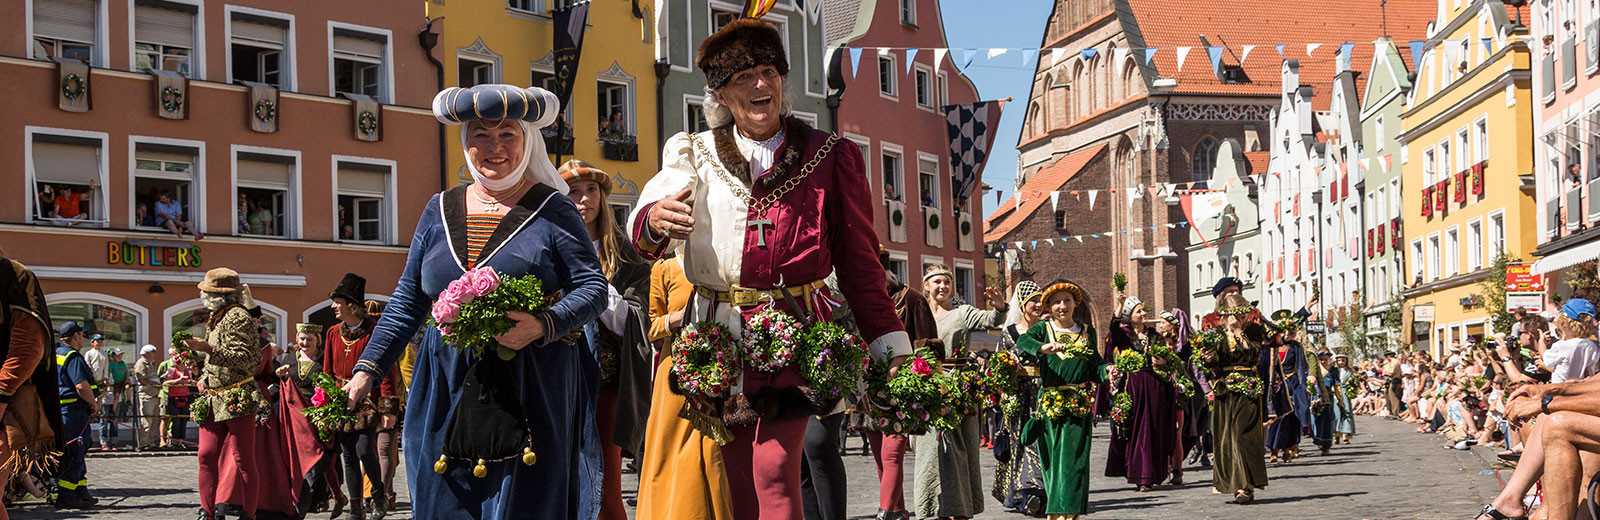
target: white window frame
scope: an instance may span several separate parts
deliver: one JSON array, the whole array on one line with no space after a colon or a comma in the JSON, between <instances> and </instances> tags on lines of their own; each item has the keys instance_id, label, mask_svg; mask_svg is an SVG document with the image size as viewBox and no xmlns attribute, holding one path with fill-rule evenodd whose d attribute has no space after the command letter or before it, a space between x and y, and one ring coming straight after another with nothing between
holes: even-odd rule
<instances>
[{"instance_id":1,"label":"white window frame","mask_svg":"<svg viewBox=\"0 0 1600 520\"><path fill-rule=\"evenodd\" d=\"M915 95L916 101L917 107L930 111L935 111L938 91L937 82L937 77L931 68L918 64L914 66L913 85L916 90ZM917 77L925 78L924 83L918 86Z\"/></svg>"},{"instance_id":2,"label":"white window frame","mask_svg":"<svg viewBox=\"0 0 1600 520\"><path fill-rule=\"evenodd\" d=\"M906 160L904 150L900 145L880 140L879 147L878 161L881 169L885 155L895 155L898 159L894 178L897 189L896 193L902 203L917 202L916 198L910 197L906 191L907 186L905 178L905 164ZM885 187L879 193L888 201Z\"/></svg>"},{"instance_id":3,"label":"white window frame","mask_svg":"<svg viewBox=\"0 0 1600 520\"><path fill-rule=\"evenodd\" d=\"M1467 242L1467 254L1465 255L1468 260L1467 272L1475 272L1483 268L1486 264L1485 257L1486 248L1484 222L1483 217L1477 217L1468 221L1467 226L1468 231Z\"/></svg>"},{"instance_id":4,"label":"white window frame","mask_svg":"<svg viewBox=\"0 0 1600 520\"><path fill-rule=\"evenodd\" d=\"M367 60L344 56L335 57L334 50L335 29L351 32L362 33L383 37L383 56L378 64L380 71L378 75L381 82L378 89L379 95L374 97L382 104L393 104L397 98L395 91L397 85L394 78L394 68L393 48L395 43L392 30L329 20L327 26L328 92L330 97L336 97L340 94L336 91L335 58L371 63Z\"/></svg>"},{"instance_id":5,"label":"white window frame","mask_svg":"<svg viewBox=\"0 0 1600 520\"><path fill-rule=\"evenodd\" d=\"M1486 239L1485 249L1490 259L1494 258L1505 251L1507 238L1506 233L1505 210L1501 209L1487 213L1487 220ZM1485 266L1490 262L1487 259Z\"/></svg>"},{"instance_id":6,"label":"white window frame","mask_svg":"<svg viewBox=\"0 0 1600 520\"><path fill-rule=\"evenodd\" d=\"M957 258L953 258L952 272L958 272L963 269L968 272L967 279L965 284L959 284L958 288L965 290L967 303L972 303L976 301L982 301L978 298L979 294L976 291L978 285L977 280L980 275L971 259ZM954 275L951 280L956 281Z\"/></svg>"},{"instance_id":7,"label":"white window frame","mask_svg":"<svg viewBox=\"0 0 1600 520\"><path fill-rule=\"evenodd\" d=\"M298 82L297 71L298 63L296 19L294 14L278 12L233 5L224 5L224 36L227 46L225 53L226 83L234 83L231 48L234 44L232 37L232 24L234 14L245 14L287 22L285 48L280 51L281 58L279 70L283 78L283 91L298 92Z\"/></svg>"},{"instance_id":8,"label":"white window frame","mask_svg":"<svg viewBox=\"0 0 1600 520\"><path fill-rule=\"evenodd\" d=\"M1434 146L1427 146L1423 152L1423 188L1430 187L1436 184L1436 180L1438 163L1438 158Z\"/></svg>"},{"instance_id":9,"label":"white window frame","mask_svg":"<svg viewBox=\"0 0 1600 520\"><path fill-rule=\"evenodd\" d=\"M1426 235L1426 245L1428 254L1427 259L1428 275L1426 279L1431 280L1438 280L1444 278L1443 270L1442 249L1442 237L1440 232L1435 232Z\"/></svg>"},{"instance_id":10,"label":"white window frame","mask_svg":"<svg viewBox=\"0 0 1600 520\"><path fill-rule=\"evenodd\" d=\"M930 162L934 167L932 174L932 187L930 196L933 201L932 209L940 210L941 215L943 206L941 196L942 190L940 184L940 180L942 177L942 167L939 160L939 156L927 152L917 151L917 172L919 184L918 202L921 203L921 181L923 173L920 167L924 161Z\"/></svg>"},{"instance_id":11,"label":"white window frame","mask_svg":"<svg viewBox=\"0 0 1600 520\"><path fill-rule=\"evenodd\" d=\"M890 270L893 270L894 261L898 261L901 268L895 273L903 283L920 289L920 285L913 285L911 281L907 279L909 272L909 253L905 251L893 250L891 249L886 251L891 261Z\"/></svg>"},{"instance_id":12,"label":"white window frame","mask_svg":"<svg viewBox=\"0 0 1600 520\"><path fill-rule=\"evenodd\" d=\"M1443 233L1441 255L1444 266L1444 271L1451 277L1461 274L1461 267L1460 230L1459 226L1451 226Z\"/></svg>"},{"instance_id":13,"label":"white window frame","mask_svg":"<svg viewBox=\"0 0 1600 520\"><path fill-rule=\"evenodd\" d=\"M870 188L880 187L881 179L874 179L872 172L874 168L873 161L867 159L871 155L871 141L869 137L851 132L841 132L844 138L852 142L861 152L864 164L863 173L866 177ZM877 167L881 168L881 164Z\"/></svg>"},{"instance_id":14,"label":"white window frame","mask_svg":"<svg viewBox=\"0 0 1600 520\"><path fill-rule=\"evenodd\" d=\"M96 0L95 42L87 42L92 46L90 67L106 67L109 62L109 23L109 0ZM25 4L24 22L26 35L25 44L28 50L24 55L31 57L35 36L33 18L33 0L24 0Z\"/></svg>"},{"instance_id":15,"label":"white window frame","mask_svg":"<svg viewBox=\"0 0 1600 520\"><path fill-rule=\"evenodd\" d=\"M917 27L917 17L916 8L917 0L898 0L897 9L897 17L900 23L912 27Z\"/></svg>"},{"instance_id":16,"label":"white window frame","mask_svg":"<svg viewBox=\"0 0 1600 520\"><path fill-rule=\"evenodd\" d=\"M134 321L138 326L136 335L140 344L150 343L148 321L151 314L146 307L126 299L102 293L73 291L69 292L45 293L46 306L52 305L78 303L97 305L116 308L134 315Z\"/></svg>"},{"instance_id":17,"label":"white window frame","mask_svg":"<svg viewBox=\"0 0 1600 520\"><path fill-rule=\"evenodd\" d=\"M127 165L129 173L127 200L128 229L164 230L164 228L139 226L134 217L136 210L136 182L140 175L136 166L138 145L146 144L190 148L195 152L195 160L190 169L192 188L188 219L191 225L202 234L206 233L206 164L206 142L202 141L135 135L130 135L128 139L128 158ZM155 211L152 205L150 211Z\"/></svg>"},{"instance_id":18,"label":"white window frame","mask_svg":"<svg viewBox=\"0 0 1600 520\"><path fill-rule=\"evenodd\" d=\"M942 107L950 104L949 97L949 77L947 72L943 71L937 71L937 104L934 108L939 112Z\"/></svg>"},{"instance_id":19,"label":"white window frame","mask_svg":"<svg viewBox=\"0 0 1600 520\"><path fill-rule=\"evenodd\" d=\"M690 107L699 107L703 114L704 96L684 94L683 99L684 107L682 119L682 131L692 133L696 132L695 120L690 116ZM708 120L707 124L708 130L710 125Z\"/></svg>"},{"instance_id":20,"label":"white window frame","mask_svg":"<svg viewBox=\"0 0 1600 520\"><path fill-rule=\"evenodd\" d=\"M389 159L352 156L335 154L331 156L330 167L333 197L333 202L330 206L331 218L330 222L334 224L334 239L339 242L390 245L396 244L398 235L398 217L396 205L392 202L398 193L397 162ZM339 228L338 201L341 196L351 196L363 198L376 198L380 200L382 216L384 220L381 224L380 239L376 241L366 240L343 239ZM342 189L339 178L340 163L359 164L387 168L385 187L386 193L373 193ZM351 208L353 219L355 208Z\"/></svg>"},{"instance_id":21,"label":"white window frame","mask_svg":"<svg viewBox=\"0 0 1600 520\"><path fill-rule=\"evenodd\" d=\"M206 44L204 16L204 0L162 0L166 2L194 6L196 11L194 16L193 27L194 46L190 50L190 78L194 80L206 80L206 55L205 50ZM136 7L137 1L128 1L128 42L129 68L134 72L143 72L133 68L138 54L136 49L137 37L135 27Z\"/></svg>"},{"instance_id":22,"label":"white window frame","mask_svg":"<svg viewBox=\"0 0 1600 520\"><path fill-rule=\"evenodd\" d=\"M1455 135L1457 141L1456 166L1452 174L1465 171L1468 169L1470 163L1472 142L1471 137L1471 125L1458 129Z\"/></svg>"},{"instance_id":23,"label":"white window frame","mask_svg":"<svg viewBox=\"0 0 1600 520\"><path fill-rule=\"evenodd\" d=\"M250 153L276 156L293 159L293 168L286 198L291 206L285 210L285 219L290 221L287 226L293 233L285 233L282 237L267 235L256 235L246 234L238 228L238 216L230 214L230 228L234 229L232 235L280 240L298 240L303 237L304 215L303 185L304 181L304 163L301 151L234 144L230 148L230 208L235 212L239 191L238 165L240 153ZM333 204L335 213L337 204Z\"/></svg>"},{"instance_id":24,"label":"white window frame","mask_svg":"<svg viewBox=\"0 0 1600 520\"><path fill-rule=\"evenodd\" d=\"M489 83L499 83L503 81L503 57L488 47L479 37L469 46L457 48L455 54L456 63L455 78L450 78L456 81L456 86L459 86L460 68L460 61L466 60L490 65L490 74Z\"/></svg>"},{"instance_id":25,"label":"white window frame","mask_svg":"<svg viewBox=\"0 0 1600 520\"><path fill-rule=\"evenodd\" d=\"M880 52L877 57L878 71L879 95L888 99L898 101L899 97L898 78L898 58L891 53L885 52ZM890 88L888 92L883 90L883 78L885 63L887 61L887 69L889 80L888 84Z\"/></svg>"},{"instance_id":26,"label":"white window frame","mask_svg":"<svg viewBox=\"0 0 1600 520\"><path fill-rule=\"evenodd\" d=\"M530 86L544 88L553 93L555 92L554 85L547 87L542 84L532 84L532 74L536 72L554 78L555 74L553 66L553 55L547 55L545 58L531 63L529 69ZM573 103L569 102L563 109L564 119L570 127L573 121ZM686 102L692 98L697 106L703 104L703 96L697 96L685 95ZM686 124L683 128L687 132L690 126ZM536 2L542 0L531 0Z\"/></svg>"},{"instance_id":27,"label":"white window frame","mask_svg":"<svg viewBox=\"0 0 1600 520\"><path fill-rule=\"evenodd\" d=\"M597 88L601 82L624 87L625 109L626 113L624 119L628 130L625 135L639 136L637 99L638 95L636 78L625 71L618 62L614 62L609 68L595 75L595 84ZM597 95L596 103L597 113L599 100Z\"/></svg>"},{"instance_id":28,"label":"white window frame","mask_svg":"<svg viewBox=\"0 0 1600 520\"><path fill-rule=\"evenodd\" d=\"M1487 116L1483 115L1475 120L1472 127L1476 138L1476 147L1473 164L1481 163L1488 159L1490 142L1488 136L1489 128L1487 124Z\"/></svg>"},{"instance_id":29,"label":"white window frame","mask_svg":"<svg viewBox=\"0 0 1600 520\"><path fill-rule=\"evenodd\" d=\"M547 16L550 7L545 4L546 0L511 0L507 4L507 10L512 12L523 13L538 16ZM511 2L525 3L528 7L523 7L512 5Z\"/></svg>"},{"instance_id":30,"label":"white window frame","mask_svg":"<svg viewBox=\"0 0 1600 520\"><path fill-rule=\"evenodd\" d=\"M23 138L24 142L24 169L26 173L26 189L20 191L24 200L22 207L27 209L25 222L31 224L47 223L36 218L38 213L37 200L37 177L34 170L33 146L34 136L39 134L95 140L99 140L98 167L99 173L98 188L100 192L94 201L101 219L97 221L85 221L86 227L105 228L110 227L109 208L109 135L104 132L99 132L28 125L24 128ZM31 9L29 15L31 20Z\"/></svg>"},{"instance_id":31,"label":"white window frame","mask_svg":"<svg viewBox=\"0 0 1600 520\"><path fill-rule=\"evenodd\" d=\"M1412 269L1409 270L1409 278L1404 284L1408 286L1414 281L1420 279L1425 281L1429 278L1426 269L1426 257L1423 238L1416 238L1411 243L1411 255L1413 263Z\"/></svg>"}]
</instances>

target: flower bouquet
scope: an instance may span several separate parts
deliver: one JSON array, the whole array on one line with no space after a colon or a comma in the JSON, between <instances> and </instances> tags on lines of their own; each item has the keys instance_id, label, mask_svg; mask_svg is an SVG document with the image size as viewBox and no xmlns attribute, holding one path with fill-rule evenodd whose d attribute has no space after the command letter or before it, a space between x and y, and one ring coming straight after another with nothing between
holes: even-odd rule
<instances>
[{"instance_id":1,"label":"flower bouquet","mask_svg":"<svg viewBox=\"0 0 1600 520\"><path fill-rule=\"evenodd\" d=\"M1088 417L1092 410L1090 396L1083 390L1076 386L1063 386L1042 389L1039 393L1036 416L1042 418L1054 421L1058 421L1071 417L1081 418Z\"/></svg>"},{"instance_id":2,"label":"flower bouquet","mask_svg":"<svg viewBox=\"0 0 1600 520\"><path fill-rule=\"evenodd\" d=\"M795 355L797 338L803 332L794 317L775 308L769 307L756 313L746 320L741 344L748 368L765 372L777 372L786 367Z\"/></svg>"},{"instance_id":3,"label":"flower bouquet","mask_svg":"<svg viewBox=\"0 0 1600 520\"><path fill-rule=\"evenodd\" d=\"M1251 398L1258 398L1265 392L1264 384L1261 378L1255 375L1248 374L1237 372L1233 372L1226 375L1223 380L1223 386L1232 392L1241 394Z\"/></svg>"},{"instance_id":4,"label":"flower bouquet","mask_svg":"<svg viewBox=\"0 0 1600 520\"><path fill-rule=\"evenodd\" d=\"M983 387L986 391L985 395L992 405L1000 407L1006 416L1014 416L1020 408L1020 402L1017 398L1021 388L1022 367L1019 359L1012 350L997 350L988 359L983 372Z\"/></svg>"},{"instance_id":5,"label":"flower bouquet","mask_svg":"<svg viewBox=\"0 0 1600 520\"><path fill-rule=\"evenodd\" d=\"M188 339L194 338L194 335L186 331L180 330L174 332L171 339L171 346L176 353L173 359L173 363L182 363L190 367L198 369L197 356L185 343Z\"/></svg>"},{"instance_id":6,"label":"flower bouquet","mask_svg":"<svg viewBox=\"0 0 1600 520\"><path fill-rule=\"evenodd\" d=\"M432 324L440 329L443 342L455 349L481 355L485 346L494 345L496 354L503 360L510 360L517 352L500 344L493 338L512 329L517 323L505 315L510 311L519 311L536 314L548 305L540 280L532 275L502 278L491 266L466 271L460 278L451 282L434 303L431 312Z\"/></svg>"},{"instance_id":7,"label":"flower bouquet","mask_svg":"<svg viewBox=\"0 0 1600 520\"><path fill-rule=\"evenodd\" d=\"M1118 353L1115 357L1114 365L1118 372L1122 374L1130 375L1145 368L1147 364L1146 356L1142 353L1132 349L1124 349Z\"/></svg>"},{"instance_id":8,"label":"flower bouquet","mask_svg":"<svg viewBox=\"0 0 1600 520\"><path fill-rule=\"evenodd\" d=\"M1311 408L1314 413L1320 413L1328 408L1332 404L1329 400L1324 398L1322 394L1322 389L1316 377L1306 376L1305 385L1308 397L1311 402Z\"/></svg>"},{"instance_id":9,"label":"flower bouquet","mask_svg":"<svg viewBox=\"0 0 1600 520\"><path fill-rule=\"evenodd\" d=\"M1133 403L1131 394L1127 392L1122 392L1115 395L1112 400L1112 406L1110 414L1114 422L1120 427L1126 427L1128 422L1131 418Z\"/></svg>"},{"instance_id":10,"label":"flower bouquet","mask_svg":"<svg viewBox=\"0 0 1600 520\"><path fill-rule=\"evenodd\" d=\"M952 431L958 429L967 418L977 414L982 400L982 375L975 369L962 368L940 372L934 375L941 395L941 405L929 422L932 427L941 431Z\"/></svg>"},{"instance_id":11,"label":"flower bouquet","mask_svg":"<svg viewBox=\"0 0 1600 520\"><path fill-rule=\"evenodd\" d=\"M826 400L838 399L856 392L867 366L867 349L859 337L840 326L829 322L820 322L813 325L801 335L797 354L800 362L800 371L810 387L822 393Z\"/></svg>"},{"instance_id":12,"label":"flower bouquet","mask_svg":"<svg viewBox=\"0 0 1600 520\"><path fill-rule=\"evenodd\" d=\"M675 359L672 370L678 389L688 395L709 398L719 398L727 396L742 375L740 348L737 341L726 327L717 322L707 321L686 325L670 347Z\"/></svg>"},{"instance_id":13,"label":"flower bouquet","mask_svg":"<svg viewBox=\"0 0 1600 520\"><path fill-rule=\"evenodd\" d=\"M311 380L316 389L310 399L311 406L301 411L316 428L318 437L321 441L329 441L336 432L343 431L357 422L356 414L347 408L348 395L331 375L319 372L311 374Z\"/></svg>"},{"instance_id":14,"label":"flower bouquet","mask_svg":"<svg viewBox=\"0 0 1600 520\"><path fill-rule=\"evenodd\" d=\"M1365 375L1359 372L1357 372L1345 380L1342 386L1345 394L1348 399L1356 399L1359 395L1360 388L1365 383Z\"/></svg>"},{"instance_id":15,"label":"flower bouquet","mask_svg":"<svg viewBox=\"0 0 1600 520\"><path fill-rule=\"evenodd\" d=\"M867 408L867 415L879 432L887 434L912 435L926 433L934 417L933 413L945 405L933 363L924 357L915 357L902 365L893 378L889 378L889 365L885 362L873 362L867 366L868 395L870 404Z\"/></svg>"},{"instance_id":16,"label":"flower bouquet","mask_svg":"<svg viewBox=\"0 0 1600 520\"><path fill-rule=\"evenodd\" d=\"M1191 335L1188 340L1192 352L1196 353L1208 358L1220 351L1226 340L1222 326L1218 326L1198 331Z\"/></svg>"}]
</instances>

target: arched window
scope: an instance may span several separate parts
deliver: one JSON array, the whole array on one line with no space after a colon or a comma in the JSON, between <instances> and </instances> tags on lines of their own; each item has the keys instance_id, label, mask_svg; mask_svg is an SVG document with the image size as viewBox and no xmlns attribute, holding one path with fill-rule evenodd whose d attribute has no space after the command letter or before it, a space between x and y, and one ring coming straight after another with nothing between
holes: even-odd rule
<instances>
[{"instance_id":1,"label":"arched window","mask_svg":"<svg viewBox=\"0 0 1600 520\"><path fill-rule=\"evenodd\" d=\"M1071 113L1068 119L1075 120L1090 112L1088 95L1091 90L1085 76L1085 66L1081 60L1074 64L1073 80L1071 86L1072 91L1070 94L1073 99Z\"/></svg>"},{"instance_id":2,"label":"arched window","mask_svg":"<svg viewBox=\"0 0 1600 520\"><path fill-rule=\"evenodd\" d=\"M1199 142L1195 147L1192 159L1192 181L1207 181L1211 180L1217 161L1218 142L1209 136Z\"/></svg>"},{"instance_id":3,"label":"arched window","mask_svg":"<svg viewBox=\"0 0 1600 520\"><path fill-rule=\"evenodd\" d=\"M1125 62L1121 76L1122 90L1122 100L1134 96L1139 92L1136 87L1138 79L1138 75L1136 63L1131 58Z\"/></svg>"},{"instance_id":4,"label":"arched window","mask_svg":"<svg viewBox=\"0 0 1600 520\"><path fill-rule=\"evenodd\" d=\"M149 332L144 328L148 318L146 309L130 301L103 294L67 292L47 295L46 299L53 329L69 321L76 321L85 328L86 334L97 333L104 336L104 347L118 347L136 352L138 348L149 341Z\"/></svg>"},{"instance_id":5,"label":"arched window","mask_svg":"<svg viewBox=\"0 0 1600 520\"><path fill-rule=\"evenodd\" d=\"M1043 118L1041 108L1038 102L1033 102L1030 107L1029 112L1028 124L1030 136L1036 136L1044 131L1045 127L1043 122Z\"/></svg>"}]
</instances>

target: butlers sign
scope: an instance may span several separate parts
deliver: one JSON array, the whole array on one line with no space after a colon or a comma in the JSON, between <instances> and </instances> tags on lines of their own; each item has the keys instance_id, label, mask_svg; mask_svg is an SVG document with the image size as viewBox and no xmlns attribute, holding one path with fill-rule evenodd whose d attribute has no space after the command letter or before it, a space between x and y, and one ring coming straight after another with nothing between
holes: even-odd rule
<instances>
[{"instance_id":1,"label":"butlers sign","mask_svg":"<svg viewBox=\"0 0 1600 520\"><path fill-rule=\"evenodd\" d=\"M107 264L194 268L201 267L201 248L197 246L166 245L111 241L107 245Z\"/></svg>"}]
</instances>

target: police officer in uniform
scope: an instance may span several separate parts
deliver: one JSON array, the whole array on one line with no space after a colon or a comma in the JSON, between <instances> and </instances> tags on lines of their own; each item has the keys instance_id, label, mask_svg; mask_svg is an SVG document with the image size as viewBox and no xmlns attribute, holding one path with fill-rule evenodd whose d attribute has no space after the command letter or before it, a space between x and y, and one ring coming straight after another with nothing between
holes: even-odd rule
<instances>
[{"instance_id":1,"label":"police officer in uniform","mask_svg":"<svg viewBox=\"0 0 1600 520\"><path fill-rule=\"evenodd\" d=\"M58 390L66 442L57 475L58 485L57 508L85 508L96 504L98 500L89 494L85 456L87 449L84 437L91 419L101 415L96 405L99 391L90 368L80 351L85 347L84 328L76 322L70 321L60 326L58 332L62 343L55 352L56 365L60 367L58 374Z\"/></svg>"}]
</instances>

